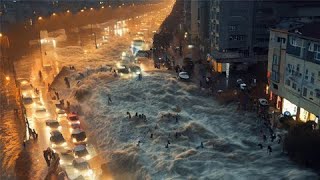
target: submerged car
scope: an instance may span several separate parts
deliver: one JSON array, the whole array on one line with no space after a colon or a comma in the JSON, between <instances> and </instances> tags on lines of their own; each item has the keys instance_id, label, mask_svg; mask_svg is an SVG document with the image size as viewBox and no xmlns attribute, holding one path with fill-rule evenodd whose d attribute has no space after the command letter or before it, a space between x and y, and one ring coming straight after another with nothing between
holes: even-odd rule
<instances>
[{"instance_id":1,"label":"submerged car","mask_svg":"<svg viewBox=\"0 0 320 180\"><path fill-rule=\"evenodd\" d=\"M131 65L133 66L129 66L130 72L136 74L141 74L141 72L142 72L140 67L135 65Z\"/></svg>"},{"instance_id":2,"label":"submerged car","mask_svg":"<svg viewBox=\"0 0 320 180\"><path fill-rule=\"evenodd\" d=\"M71 134L72 141L75 143L80 142L86 141L87 139L86 134L83 130L79 129L74 129Z\"/></svg>"},{"instance_id":3,"label":"submerged car","mask_svg":"<svg viewBox=\"0 0 320 180\"><path fill-rule=\"evenodd\" d=\"M47 118L49 115L49 113L48 113L46 108L43 106L36 106L34 112L35 110L34 115L36 119L40 119Z\"/></svg>"},{"instance_id":4,"label":"submerged car","mask_svg":"<svg viewBox=\"0 0 320 180\"><path fill-rule=\"evenodd\" d=\"M88 151L87 150L85 145L76 145L73 151L74 152L74 156L77 157L82 157L86 159L90 159L90 156Z\"/></svg>"},{"instance_id":5,"label":"submerged car","mask_svg":"<svg viewBox=\"0 0 320 180\"><path fill-rule=\"evenodd\" d=\"M72 150L67 148L66 149L62 149L59 154L60 160L60 164L68 164L68 165L72 164L73 159L74 161L74 156Z\"/></svg>"},{"instance_id":6,"label":"submerged car","mask_svg":"<svg viewBox=\"0 0 320 180\"><path fill-rule=\"evenodd\" d=\"M120 65L118 66L116 72L117 70L117 75L118 73L120 77L122 77L126 78L131 77L130 70L131 69L127 67L129 66L124 65Z\"/></svg>"},{"instance_id":7,"label":"submerged car","mask_svg":"<svg viewBox=\"0 0 320 180\"><path fill-rule=\"evenodd\" d=\"M46 126L51 129L59 129L60 131L61 127L58 121L57 120L49 119L51 120L46 120Z\"/></svg>"},{"instance_id":8,"label":"submerged car","mask_svg":"<svg viewBox=\"0 0 320 180\"><path fill-rule=\"evenodd\" d=\"M188 73L186 72L180 72L178 75L178 79L185 80L185 81L190 80L190 77Z\"/></svg>"},{"instance_id":9,"label":"submerged car","mask_svg":"<svg viewBox=\"0 0 320 180\"><path fill-rule=\"evenodd\" d=\"M75 168L77 172L78 172L83 175L81 176L89 177L93 177L94 175L92 169L91 169L89 164L85 159L81 158L75 158L72 162L73 167Z\"/></svg>"},{"instance_id":10,"label":"submerged car","mask_svg":"<svg viewBox=\"0 0 320 180\"><path fill-rule=\"evenodd\" d=\"M73 112L67 115L67 119L69 120L69 124L73 123L77 123L80 124L79 118L77 114Z\"/></svg>"},{"instance_id":11,"label":"submerged car","mask_svg":"<svg viewBox=\"0 0 320 180\"><path fill-rule=\"evenodd\" d=\"M63 136L60 131L56 130L55 130L51 132L50 133L50 142L52 143L52 147L62 146L66 146L67 144Z\"/></svg>"}]
</instances>

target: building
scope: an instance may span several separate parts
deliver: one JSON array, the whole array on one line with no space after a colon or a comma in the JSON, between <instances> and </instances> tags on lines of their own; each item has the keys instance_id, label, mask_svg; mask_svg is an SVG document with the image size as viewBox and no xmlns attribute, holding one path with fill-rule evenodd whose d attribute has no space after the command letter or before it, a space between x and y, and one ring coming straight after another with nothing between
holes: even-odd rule
<instances>
[{"instance_id":1,"label":"building","mask_svg":"<svg viewBox=\"0 0 320 180\"><path fill-rule=\"evenodd\" d=\"M144 0L103 0L99 1L93 0L81 0L76 2L73 0L55 1L57 0L41 0L35 1L23 0L19 0L11 1L1 0L0 7L0 32L7 32L10 24L22 23L32 25L34 21L38 19L38 17L46 17L50 16L55 13L59 13L68 12L76 14L81 11L79 10L92 8L95 9L99 9L103 6L109 6L113 8L116 8L120 6L129 6L134 4L138 5L143 4L153 4L158 3L164 1Z\"/></svg>"},{"instance_id":2,"label":"building","mask_svg":"<svg viewBox=\"0 0 320 180\"><path fill-rule=\"evenodd\" d=\"M258 1L240 1L230 0L226 1L218 0L210 0L210 6L209 33L211 53L214 69L219 72L225 72L228 64L233 65L241 63L247 63L245 64L255 63L259 61L267 61L267 55L269 36L269 28L273 28L278 23L285 19L292 18L308 18L314 20L319 19L320 15L320 2L312 1L282 1L278 0L268 1L264 0Z\"/></svg>"},{"instance_id":3,"label":"building","mask_svg":"<svg viewBox=\"0 0 320 180\"><path fill-rule=\"evenodd\" d=\"M270 34L268 61L268 76L269 82L270 98L281 111L283 113L287 111L297 119L305 122L309 120L318 121L320 113L320 34L317 29L320 28L320 23L310 23L306 24L294 22L295 23L288 23L286 28L281 28L271 29Z\"/></svg>"}]
</instances>

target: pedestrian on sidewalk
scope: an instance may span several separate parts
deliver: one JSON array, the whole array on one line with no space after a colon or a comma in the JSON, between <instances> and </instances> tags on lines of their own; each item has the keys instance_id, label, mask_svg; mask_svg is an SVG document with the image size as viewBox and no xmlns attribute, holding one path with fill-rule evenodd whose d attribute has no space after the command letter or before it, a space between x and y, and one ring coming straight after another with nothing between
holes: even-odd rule
<instances>
[{"instance_id":1,"label":"pedestrian on sidewalk","mask_svg":"<svg viewBox=\"0 0 320 180\"><path fill-rule=\"evenodd\" d=\"M48 167L50 166L50 161L48 157L48 152L49 151L45 150L43 151L43 155Z\"/></svg>"},{"instance_id":2,"label":"pedestrian on sidewalk","mask_svg":"<svg viewBox=\"0 0 320 180\"><path fill-rule=\"evenodd\" d=\"M39 75L39 79L42 80L42 74L41 70L39 70L38 75Z\"/></svg>"},{"instance_id":3,"label":"pedestrian on sidewalk","mask_svg":"<svg viewBox=\"0 0 320 180\"><path fill-rule=\"evenodd\" d=\"M29 123L27 118L26 117L25 121L28 128L29 128Z\"/></svg>"},{"instance_id":4,"label":"pedestrian on sidewalk","mask_svg":"<svg viewBox=\"0 0 320 180\"><path fill-rule=\"evenodd\" d=\"M58 101L60 98L59 97L59 93L56 91L55 90L55 95Z\"/></svg>"}]
</instances>

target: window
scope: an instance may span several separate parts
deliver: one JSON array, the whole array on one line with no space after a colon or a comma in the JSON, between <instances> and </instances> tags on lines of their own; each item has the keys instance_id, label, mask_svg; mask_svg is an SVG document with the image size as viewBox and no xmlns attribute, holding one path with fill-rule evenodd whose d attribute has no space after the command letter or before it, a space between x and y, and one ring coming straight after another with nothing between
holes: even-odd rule
<instances>
[{"instance_id":1,"label":"window","mask_svg":"<svg viewBox=\"0 0 320 180\"><path fill-rule=\"evenodd\" d=\"M309 92L310 96L314 97L313 96L313 91L311 91Z\"/></svg>"},{"instance_id":2,"label":"window","mask_svg":"<svg viewBox=\"0 0 320 180\"><path fill-rule=\"evenodd\" d=\"M233 32L237 30L237 25L229 25L228 28L229 31Z\"/></svg>"},{"instance_id":3,"label":"window","mask_svg":"<svg viewBox=\"0 0 320 180\"><path fill-rule=\"evenodd\" d=\"M286 40L285 38L279 37L277 38L277 42L282 42L280 43L285 44Z\"/></svg>"},{"instance_id":4,"label":"window","mask_svg":"<svg viewBox=\"0 0 320 180\"><path fill-rule=\"evenodd\" d=\"M300 64L297 64L296 71L299 72L300 72Z\"/></svg>"},{"instance_id":5,"label":"window","mask_svg":"<svg viewBox=\"0 0 320 180\"><path fill-rule=\"evenodd\" d=\"M296 89L296 83L292 83L292 87L295 91Z\"/></svg>"},{"instance_id":6,"label":"window","mask_svg":"<svg viewBox=\"0 0 320 180\"><path fill-rule=\"evenodd\" d=\"M273 87L274 89L278 89L278 85L273 83Z\"/></svg>"},{"instance_id":7,"label":"window","mask_svg":"<svg viewBox=\"0 0 320 180\"><path fill-rule=\"evenodd\" d=\"M314 44L314 48L313 49L315 53L314 56L315 56L314 59L320 61L320 45L318 44Z\"/></svg>"},{"instance_id":8,"label":"window","mask_svg":"<svg viewBox=\"0 0 320 180\"><path fill-rule=\"evenodd\" d=\"M229 38L229 40L236 41L241 41L246 39L246 35L230 35Z\"/></svg>"},{"instance_id":9,"label":"window","mask_svg":"<svg viewBox=\"0 0 320 180\"><path fill-rule=\"evenodd\" d=\"M291 85L291 82L288 78L285 83L288 87L289 86Z\"/></svg>"},{"instance_id":10,"label":"window","mask_svg":"<svg viewBox=\"0 0 320 180\"><path fill-rule=\"evenodd\" d=\"M316 88L316 97L320 99L320 91L318 89L318 92Z\"/></svg>"},{"instance_id":11,"label":"window","mask_svg":"<svg viewBox=\"0 0 320 180\"><path fill-rule=\"evenodd\" d=\"M311 77L310 81L313 85L314 84L315 76L314 78L315 74L313 73L311 73Z\"/></svg>"},{"instance_id":12,"label":"window","mask_svg":"<svg viewBox=\"0 0 320 180\"><path fill-rule=\"evenodd\" d=\"M307 96L307 88L303 88L303 96Z\"/></svg>"},{"instance_id":13,"label":"window","mask_svg":"<svg viewBox=\"0 0 320 180\"><path fill-rule=\"evenodd\" d=\"M273 63L271 64L279 64L278 61L278 56L277 55L273 55Z\"/></svg>"},{"instance_id":14,"label":"window","mask_svg":"<svg viewBox=\"0 0 320 180\"><path fill-rule=\"evenodd\" d=\"M306 69L305 74L305 80L308 80L308 69Z\"/></svg>"},{"instance_id":15,"label":"window","mask_svg":"<svg viewBox=\"0 0 320 180\"><path fill-rule=\"evenodd\" d=\"M292 37L290 39L290 44L295 47L303 47L302 44L302 40L298 38Z\"/></svg>"}]
</instances>

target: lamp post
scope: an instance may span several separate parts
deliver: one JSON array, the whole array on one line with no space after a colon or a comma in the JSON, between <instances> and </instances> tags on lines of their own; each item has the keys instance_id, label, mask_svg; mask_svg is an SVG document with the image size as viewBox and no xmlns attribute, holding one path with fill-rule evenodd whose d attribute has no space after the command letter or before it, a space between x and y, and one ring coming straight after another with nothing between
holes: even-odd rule
<instances>
[{"instance_id":1,"label":"lamp post","mask_svg":"<svg viewBox=\"0 0 320 180\"><path fill-rule=\"evenodd\" d=\"M97 41L96 37L96 33L94 31L92 35L94 36L94 40L96 49L98 49Z\"/></svg>"}]
</instances>

